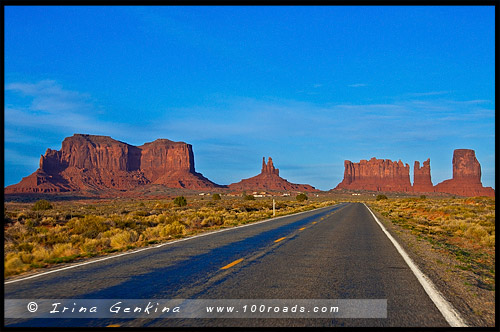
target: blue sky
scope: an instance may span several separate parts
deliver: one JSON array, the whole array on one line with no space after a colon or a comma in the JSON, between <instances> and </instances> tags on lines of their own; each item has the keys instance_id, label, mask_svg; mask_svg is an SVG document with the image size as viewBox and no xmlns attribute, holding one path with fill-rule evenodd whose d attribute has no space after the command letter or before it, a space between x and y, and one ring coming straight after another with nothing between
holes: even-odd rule
<instances>
[{"instance_id":1,"label":"blue sky","mask_svg":"<svg viewBox=\"0 0 500 332\"><path fill-rule=\"evenodd\" d=\"M482 168L482 185L495 187L494 6L349 7L82 7L58 6L24 7L6 6L5 11L5 185L16 183L37 169L40 156L48 148L60 150L62 139L75 133L105 135L137 146L161 137L193 144L196 170L218 184L230 184L259 173L263 156L271 156L281 175L292 182L310 184L321 190L331 190L343 179L343 160L357 161L373 157L403 161L410 164L412 181L413 163L430 158L433 184L452 178L452 157L454 148L474 149Z\"/></svg>"}]
</instances>

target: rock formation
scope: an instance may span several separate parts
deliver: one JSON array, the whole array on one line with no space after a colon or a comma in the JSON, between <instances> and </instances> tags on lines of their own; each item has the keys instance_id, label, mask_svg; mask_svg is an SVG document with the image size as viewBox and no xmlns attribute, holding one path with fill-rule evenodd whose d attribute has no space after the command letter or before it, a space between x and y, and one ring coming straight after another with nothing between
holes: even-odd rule
<instances>
[{"instance_id":1,"label":"rock formation","mask_svg":"<svg viewBox=\"0 0 500 332\"><path fill-rule=\"evenodd\" d=\"M474 150L466 149L456 149L454 152L452 161L453 167L453 178L442 182L435 186L435 191L459 195L462 196L489 196L494 197L495 193L494 189L490 187L483 187L481 181L481 166L476 158Z\"/></svg>"},{"instance_id":2,"label":"rock formation","mask_svg":"<svg viewBox=\"0 0 500 332\"><path fill-rule=\"evenodd\" d=\"M415 160L414 167L414 173L413 192L433 192L434 188L431 181L430 164L430 158L423 162L423 166L421 168L419 162Z\"/></svg>"},{"instance_id":3,"label":"rock formation","mask_svg":"<svg viewBox=\"0 0 500 332\"><path fill-rule=\"evenodd\" d=\"M373 191L388 191L405 192L412 191L409 174L409 164L403 164L401 160L394 162L388 159L380 159L372 158L368 161L363 159L358 163L353 163L347 159L344 163L345 168L343 181L334 189L372 190Z\"/></svg>"},{"instance_id":4,"label":"rock formation","mask_svg":"<svg viewBox=\"0 0 500 332\"><path fill-rule=\"evenodd\" d=\"M453 162L453 178L442 182L434 186L431 181L430 164L430 159L425 160L421 168L419 162L415 160L414 169L414 182L412 187L409 181L409 168L408 164L404 165L401 161L397 162L373 158L368 161L362 160L358 163L353 163L347 159L344 163L345 168L344 175L344 180L334 189L368 190L373 191L402 192L420 192L424 193L437 192L453 194L463 196L489 196L494 197L495 193L494 189L490 187L483 187L481 181L481 168L479 163L475 156L474 150L464 149L458 149L454 151Z\"/></svg>"},{"instance_id":5,"label":"rock formation","mask_svg":"<svg viewBox=\"0 0 500 332\"><path fill-rule=\"evenodd\" d=\"M236 191L270 190L273 191L302 191L313 192L318 190L311 186L306 184L297 184L291 183L279 176L279 169L275 168L271 157L269 157L267 165L264 156L262 164L262 169L260 174L251 178L245 179L237 183L229 184L229 189Z\"/></svg>"},{"instance_id":6,"label":"rock formation","mask_svg":"<svg viewBox=\"0 0 500 332\"><path fill-rule=\"evenodd\" d=\"M113 189L128 190L144 184L160 184L174 188L205 189L221 187L195 172L192 146L183 142L174 142L163 138L137 147L113 139L107 136L101 136L76 134L71 137L65 138L60 151L47 149L45 155L41 156L39 169L27 177L23 178L20 183L6 187L4 193L43 193L68 191Z\"/></svg>"}]
</instances>

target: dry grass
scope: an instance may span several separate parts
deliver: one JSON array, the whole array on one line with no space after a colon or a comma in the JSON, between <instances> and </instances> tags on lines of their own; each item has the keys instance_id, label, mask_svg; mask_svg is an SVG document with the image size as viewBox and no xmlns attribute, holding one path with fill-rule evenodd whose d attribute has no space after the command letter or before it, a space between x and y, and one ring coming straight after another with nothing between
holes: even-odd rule
<instances>
[{"instance_id":1,"label":"dry grass","mask_svg":"<svg viewBox=\"0 0 500 332\"><path fill-rule=\"evenodd\" d=\"M476 197L474 198L452 199L419 199L415 198L399 199L392 199L370 202L370 206L392 221L392 223L409 230L419 238L429 241L435 249L453 256L459 263L456 267L463 270L472 271L480 281L484 283L488 289L493 291L495 287L495 198Z\"/></svg>"},{"instance_id":2,"label":"dry grass","mask_svg":"<svg viewBox=\"0 0 500 332\"><path fill-rule=\"evenodd\" d=\"M268 198L249 201L238 198L223 197L223 199L207 201L188 197L188 206L175 207L172 200L127 200L52 202L53 209L41 211L32 211L33 203L4 203L4 221L5 237L4 248L5 276L15 275L36 268L40 268L88 257L145 246L222 227L231 227L272 217L272 200ZM283 198L276 201L276 216L285 215L334 204L334 201L314 201L298 202L292 199Z\"/></svg>"}]
</instances>

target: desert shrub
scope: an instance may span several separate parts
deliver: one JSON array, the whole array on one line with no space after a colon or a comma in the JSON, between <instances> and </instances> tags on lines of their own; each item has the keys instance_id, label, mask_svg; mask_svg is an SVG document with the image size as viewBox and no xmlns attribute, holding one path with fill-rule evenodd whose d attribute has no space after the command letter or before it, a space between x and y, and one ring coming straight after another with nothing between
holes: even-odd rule
<instances>
[{"instance_id":1,"label":"desert shrub","mask_svg":"<svg viewBox=\"0 0 500 332\"><path fill-rule=\"evenodd\" d=\"M172 236L179 235L183 234L185 230L185 226L180 223L181 222L176 221L171 224L168 224L160 227L160 236L163 237L167 237Z\"/></svg>"},{"instance_id":2,"label":"desert shrub","mask_svg":"<svg viewBox=\"0 0 500 332\"><path fill-rule=\"evenodd\" d=\"M79 253L78 249L73 247L71 243L55 243L53 247L51 253L51 258L55 258L71 256Z\"/></svg>"},{"instance_id":3,"label":"desert shrub","mask_svg":"<svg viewBox=\"0 0 500 332\"><path fill-rule=\"evenodd\" d=\"M134 214L136 216L140 216L144 217L149 215L149 213L145 211L139 210L137 211L135 211Z\"/></svg>"},{"instance_id":4,"label":"desert shrub","mask_svg":"<svg viewBox=\"0 0 500 332\"><path fill-rule=\"evenodd\" d=\"M37 220L31 219L26 219L24 225L29 232L31 232L35 231L35 226L36 228L39 224L39 222Z\"/></svg>"},{"instance_id":5,"label":"desert shrub","mask_svg":"<svg viewBox=\"0 0 500 332\"><path fill-rule=\"evenodd\" d=\"M21 272L25 269L26 266L21 259L17 253L8 253L6 257L4 263L4 276L16 273Z\"/></svg>"},{"instance_id":6,"label":"desert shrub","mask_svg":"<svg viewBox=\"0 0 500 332\"><path fill-rule=\"evenodd\" d=\"M53 208L50 202L42 199L43 200L38 200L34 205L32 209L34 210L32 211L39 211L48 210Z\"/></svg>"},{"instance_id":7,"label":"desert shrub","mask_svg":"<svg viewBox=\"0 0 500 332\"><path fill-rule=\"evenodd\" d=\"M84 243L80 245L80 248L82 252L89 253L93 254L98 252L101 248L100 249L101 245L102 242L98 239L90 239L86 238Z\"/></svg>"},{"instance_id":8,"label":"desert shrub","mask_svg":"<svg viewBox=\"0 0 500 332\"><path fill-rule=\"evenodd\" d=\"M18 244L17 249L21 251L30 252L32 251L34 247L32 243L23 242Z\"/></svg>"},{"instance_id":9,"label":"desert shrub","mask_svg":"<svg viewBox=\"0 0 500 332\"><path fill-rule=\"evenodd\" d=\"M495 247L495 235L488 235L484 237L480 241L482 245L489 247Z\"/></svg>"},{"instance_id":10,"label":"desert shrub","mask_svg":"<svg viewBox=\"0 0 500 332\"><path fill-rule=\"evenodd\" d=\"M219 215L215 215L215 216L212 215L207 217L202 220L201 225L203 227L208 227L216 225L221 225L225 222L223 222L223 217Z\"/></svg>"},{"instance_id":11,"label":"desert shrub","mask_svg":"<svg viewBox=\"0 0 500 332\"><path fill-rule=\"evenodd\" d=\"M158 239L160 236L160 229L163 227L161 226L158 226L154 227L150 227L145 230L141 235L142 239L146 241L149 241Z\"/></svg>"},{"instance_id":12,"label":"desert shrub","mask_svg":"<svg viewBox=\"0 0 500 332\"><path fill-rule=\"evenodd\" d=\"M212 198L214 200L221 200L221 198L220 194L216 194L218 193L214 194L213 193Z\"/></svg>"},{"instance_id":13,"label":"desert shrub","mask_svg":"<svg viewBox=\"0 0 500 332\"><path fill-rule=\"evenodd\" d=\"M101 233L107 231L110 227L105 221L104 217L88 215L82 219L78 218L72 218L66 225L70 230L70 234L77 234L87 238L95 238Z\"/></svg>"},{"instance_id":14,"label":"desert shrub","mask_svg":"<svg viewBox=\"0 0 500 332\"><path fill-rule=\"evenodd\" d=\"M384 200L388 199L386 195L380 194L376 196L376 199L377 201Z\"/></svg>"},{"instance_id":15,"label":"desert shrub","mask_svg":"<svg viewBox=\"0 0 500 332\"><path fill-rule=\"evenodd\" d=\"M420 199L426 199L426 195L422 195L421 194Z\"/></svg>"},{"instance_id":16,"label":"desert shrub","mask_svg":"<svg viewBox=\"0 0 500 332\"><path fill-rule=\"evenodd\" d=\"M27 227L26 227L19 222L15 222L13 226L11 226L5 230L4 237L5 235L5 241L10 241L8 240L19 242L24 242L29 233Z\"/></svg>"},{"instance_id":17,"label":"desert shrub","mask_svg":"<svg viewBox=\"0 0 500 332\"><path fill-rule=\"evenodd\" d=\"M132 217L130 216L128 216L124 218L117 218L113 220L114 226L121 229L129 229L127 228L135 229L137 225L137 224L136 220Z\"/></svg>"},{"instance_id":18,"label":"desert shrub","mask_svg":"<svg viewBox=\"0 0 500 332\"><path fill-rule=\"evenodd\" d=\"M303 193L301 193L297 195L296 198L297 201L302 202L308 199L307 195Z\"/></svg>"},{"instance_id":19,"label":"desert shrub","mask_svg":"<svg viewBox=\"0 0 500 332\"><path fill-rule=\"evenodd\" d=\"M476 240L480 240L484 237L488 236L488 233L482 226L478 225L474 225L470 227L465 231L465 236L472 239Z\"/></svg>"},{"instance_id":20,"label":"desert shrub","mask_svg":"<svg viewBox=\"0 0 500 332\"><path fill-rule=\"evenodd\" d=\"M43 246L37 246L39 247L34 248L32 252L33 258L36 261L40 261L38 262L44 261L50 258L50 252Z\"/></svg>"},{"instance_id":21,"label":"desert shrub","mask_svg":"<svg viewBox=\"0 0 500 332\"><path fill-rule=\"evenodd\" d=\"M179 196L174 199L174 204L179 207L185 206L187 205L187 201L185 197L183 196Z\"/></svg>"},{"instance_id":22,"label":"desert shrub","mask_svg":"<svg viewBox=\"0 0 500 332\"><path fill-rule=\"evenodd\" d=\"M19 256L21 260L24 264L31 264L33 260L34 256L30 253L22 251L22 252L19 253Z\"/></svg>"},{"instance_id":23,"label":"desert shrub","mask_svg":"<svg viewBox=\"0 0 500 332\"><path fill-rule=\"evenodd\" d=\"M123 230L118 233L114 235L110 238L110 243L111 247L116 249L128 246L137 241L139 237L137 233L133 230Z\"/></svg>"},{"instance_id":24,"label":"desert shrub","mask_svg":"<svg viewBox=\"0 0 500 332\"><path fill-rule=\"evenodd\" d=\"M249 195L245 194L244 197L245 200L255 200L255 197L253 195Z\"/></svg>"},{"instance_id":25,"label":"desert shrub","mask_svg":"<svg viewBox=\"0 0 500 332\"><path fill-rule=\"evenodd\" d=\"M40 223L42 225L48 226L52 226L56 225L57 222L56 221L53 217L43 217Z\"/></svg>"}]
</instances>

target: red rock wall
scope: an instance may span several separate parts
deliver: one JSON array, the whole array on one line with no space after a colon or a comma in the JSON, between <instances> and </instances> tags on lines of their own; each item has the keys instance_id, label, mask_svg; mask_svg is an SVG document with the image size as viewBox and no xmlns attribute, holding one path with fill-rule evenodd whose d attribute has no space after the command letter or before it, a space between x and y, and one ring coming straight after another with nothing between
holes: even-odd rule
<instances>
[{"instance_id":1,"label":"red rock wall","mask_svg":"<svg viewBox=\"0 0 500 332\"><path fill-rule=\"evenodd\" d=\"M373 158L368 161L363 159L358 163L353 163L347 160L344 163L345 168L344 173L344 180L334 189L370 190L373 191L391 191L406 192L412 190L409 175L409 164L404 165L401 161L395 162L387 159L386 160Z\"/></svg>"}]
</instances>

